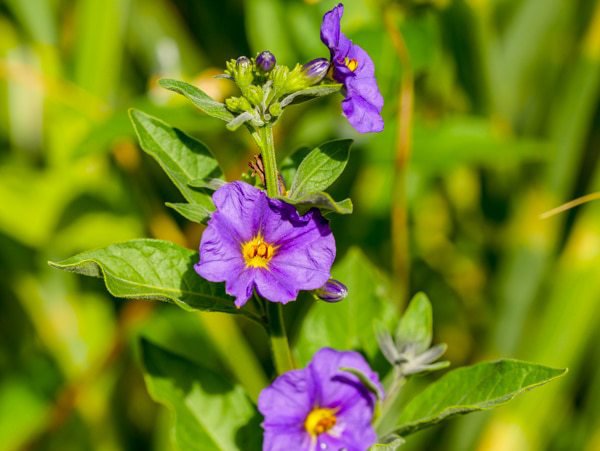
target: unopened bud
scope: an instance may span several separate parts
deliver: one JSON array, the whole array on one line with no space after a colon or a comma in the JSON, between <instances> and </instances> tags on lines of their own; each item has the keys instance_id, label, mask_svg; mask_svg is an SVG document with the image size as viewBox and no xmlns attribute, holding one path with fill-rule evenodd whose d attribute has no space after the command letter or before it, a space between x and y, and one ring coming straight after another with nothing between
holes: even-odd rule
<instances>
[{"instance_id":1,"label":"unopened bud","mask_svg":"<svg viewBox=\"0 0 600 451\"><path fill-rule=\"evenodd\" d=\"M256 64L258 68L262 71L266 73L271 71L274 67L276 63L276 59L274 55L269 51L262 51L256 58Z\"/></svg>"},{"instance_id":2,"label":"unopened bud","mask_svg":"<svg viewBox=\"0 0 600 451\"><path fill-rule=\"evenodd\" d=\"M236 82L242 91L252 84L254 78L253 73L253 66L252 62L248 57L244 56L240 56L236 61L235 68L233 75Z\"/></svg>"},{"instance_id":3,"label":"unopened bud","mask_svg":"<svg viewBox=\"0 0 600 451\"><path fill-rule=\"evenodd\" d=\"M318 83L326 76L328 72L330 67L330 63L328 59L324 58L317 58L308 62L302 66L302 70L305 77L311 86Z\"/></svg>"},{"instance_id":4,"label":"unopened bud","mask_svg":"<svg viewBox=\"0 0 600 451\"><path fill-rule=\"evenodd\" d=\"M248 57L244 56L241 56L237 58L236 63L236 67L240 70L245 70L251 67L251 61Z\"/></svg>"},{"instance_id":5,"label":"unopened bud","mask_svg":"<svg viewBox=\"0 0 600 451\"><path fill-rule=\"evenodd\" d=\"M332 303L338 302L344 299L348 295L348 290L346 286L341 282L337 280L333 279L329 279L322 287L314 291L315 296L324 301Z\"/></svg>"}]
</instances>

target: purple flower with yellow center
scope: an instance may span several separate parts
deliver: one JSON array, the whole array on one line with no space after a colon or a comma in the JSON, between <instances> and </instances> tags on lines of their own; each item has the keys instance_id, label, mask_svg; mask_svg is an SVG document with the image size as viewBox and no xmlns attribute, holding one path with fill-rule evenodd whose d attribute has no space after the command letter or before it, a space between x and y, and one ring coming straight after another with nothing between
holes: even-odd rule
<instances>
[{"instance_id":1,"label":"purple flower with yellow center","mask_svg":"<svg viewBox=\"0 0 600 451\"><path fill-rule=\"evenodd\" d=\"M376 81L373 62L365 50L356 45L341 32L340 23L344 9L343 4L339 4L324 15L321 27L321 39L330 51L333 70L332 74L334 79L344 85L345 91L345 99L342 103L342 111L352 126L360 133L383 131L384 124L381 112L383 105L383 98L380 92Z\"/></svg>"},{"instance_id":2,"label":"purple flower with yellow center","mask_svg":"<svg viewBox=\"0 0 600 451\"><path fill-rule=\"evenodd\" d=\"M343 352L328 348L323 348L316 353L305 369L290 371L281 375L268 387L261 392L258 402L258 407L264 418L263 426L264 430L263 451L285 451L289 450L306 451L335 450L364 451L374 444L377 437L372 425L377 396L366 387L357 376L342 369L351 368L362 372L382 394L382 388L377 374L373 372L363 357L358 352Z\"/></svg>"},{"instance_id":3,"label":"purple flower with yellow center","mask_svg":"<svg viewBox=\"0 0 600 451\"><path fill-rule=\"evenodd\" d=\"M330 277L330 270L336 254L335 242L328 223L316 208L300 216L294 207L280 200L267 197L266 192L240 181L225 184L214 193L212 198L216 208L201 239L200 248L200 262L193 267L199 275L212 282L225 282L226 292L235 297L235 305L240 309L252 295L254 289L262 297L273 302L287 303L296 299L300 290L314 290L324 285Z\"/></svg>"}]
</instances>

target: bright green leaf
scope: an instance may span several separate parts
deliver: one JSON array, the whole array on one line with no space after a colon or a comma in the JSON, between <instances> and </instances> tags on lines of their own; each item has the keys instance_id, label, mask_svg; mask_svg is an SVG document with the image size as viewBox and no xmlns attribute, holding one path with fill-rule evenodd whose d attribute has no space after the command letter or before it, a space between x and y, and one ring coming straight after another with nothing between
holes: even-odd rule
<instances>
[{"instance_id":1,"label":"bright green leaf","mask_svg":"<svg viewBox=\"0 0 600 451\"><path fill-rule=\"evenodd\" d=\"M177 129L172 127L160 120L137 110L132 109L129 114L140 142L142 149L157 161L188 202L208 206L210 202L210 196L205 192L190 187L189 183L196 179L215 178L222 178L222 173L217 162L206 146Z\"/></svg>"},{"instance_id":2,"label":"bright green leaf","mask_svg":"<svg viewBox=\"0 0 600 451\"><path fill-rule=\"evenodd\" d=\"M396 333L396 341L399 345L409 343L415 343L415 353L421 353L428 349L432 341L432 309L431 304L427 296L423 293L417 293L411 301L407 309L401 317Z\"/></svg>"},{"instance_id":3,"label":"bright green leaf","mask_svg":"<svg viewBox=\"0 0 600 451\"><path fill-rule=\"evenodd\" d=\"M215 209L213 205L212 208L208 208L204 205L187 203L171 203L167 202L165 205L173 209L187 219L193 222L199 223L206 224L212 213Z\"/></svg>"},{"instance_id":4,"label":"bright green leaf","mask_svg":"<svg viewBox=\"0 0 600 451\"><path fill-rule=\"evenodd\" d=\"M317 208L326 212L329 211L341 214L351 214L353 210L353 206L352 202L349 198L338 202L332 199L328 193L324 192L317 192L315 193L308 194L300 198L293 199L288 197L280 197L280 199L295 206L302 213L312 208Z\"/></svg>"},{"instance_id":5,"label":"bright green leaf","mask_svg":"<svg viewBox=\"0 0 600 451\"><path fill-rule=\"evenodd\" d=\"M50 266L60 269L94 277L103 277L108 291L116 297L164 301L171 302L186 310L217 311L235 313L242 311L235 308L231 298L224 293L222 285L207 282L195 273L193 266L198 260L197 253L166 241L145 239L140 239L112 245L105 248L84 252L60 262L49 262Z\"/></svg>"},{"instance_id":6,"label":"bright green leaf","mask_svg":"<svg viewBox=\"0 0 600 451\"><path fill-rule=\"evenodd\" d=\"M476 411L489 409L505 403L521 393L544 384L566 373L566 369L557 369L526 362L514 360L501 360L494 362L487 362L457 369L449 372L410 401L398 418L394 432L404 436L433 425L449 417Z\"/></svg>"},{"instance_id":7,"label":"bright green leaf","mask_svg":"<svg viewBox=\"0 0 600 451\"><path fill-rule=\"evenodd\" d=\"M234 115L226 108L225 104L216 101L209 96L203 91L195 86L185 82L171 79L162 79L158 81L162 87L182 95L192 102L195 106L208 115L228 122L234 119Z\"/></svg>"},{"instance_id":8,"label":"bright green leaf","mask_svg":"<svg viewBox=\"0 0 600 451\"><path fill-rule=\"evenodd\" d=\"M374 445L370 448L370 451L395 451L401 447L405 442L403 438L394 434L382 439L381 442Z\"/></svg>"},{"instance_id":9,"label":"bright green leaf","mask_svg":"<svg viewBox=\"0 0 600 451\"><path fill-rule=\"evenodd\" d=\"M302 198L306 195L323 191L329 187L341 174L346 166L349 156L350 147L353 141L345 139L343 140L336 140L327 142L312 150L302 162L298 168L290 189L290 197L296 199Z\"/></svg>"},{"instance_id":10,"label":"bright green leaf","mask_svg":"<svg viewBox=\"0 0 600 451\"><path fill-rule=\"evenodd\" d=\"M374 330L374 323L381 323L388 328L397 321L396 311L389 298L387 280L359 249L354 248L332 269L333 277L343 282L348 288L348 297L335 305L316 300L305 317L295 347L296 352L302 365L306 364L317 350L326 346L344 350L357 349L363 351L370 357L374 357L378 351Z\"/></svg>"},{"instance_id":11,"label":"bright green leaf","mask_svg":"<svg viewBox=\"0 0 600 451\"><path fill-rule=\"evenodd\" d=\"M240 386L231 383L221 375L160 348L146 340L141 340L141 352L145 373L145 381L152 398L168 407L174 415L174 440L178 449L182 450L199 451L260 450L261 440L260 418L254 407Z\"/></svg>"},{"instance_id":12,"label":"bright green leaf","mask_svg":"<svg viewBox=\"0 0 600 451\"><path fill-rule=\"evenodd\" d=\"M340 84L324 84L322 85L314 86L297 91L285 97L281 100L281 107L285 107L291 104L296 104L324 96L336 93L340 91L343 86Z\"/></svg>"}]
</instances>

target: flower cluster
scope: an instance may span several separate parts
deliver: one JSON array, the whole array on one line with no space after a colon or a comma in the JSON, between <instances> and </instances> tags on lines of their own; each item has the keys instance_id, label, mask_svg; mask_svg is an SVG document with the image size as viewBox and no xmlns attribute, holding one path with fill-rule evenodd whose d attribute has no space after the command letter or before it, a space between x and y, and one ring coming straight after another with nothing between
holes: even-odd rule
<instances>
[{"instance_id":1,"label":"flower cluster","mask_svg":"<svg viewBox=\"0 0 600 451\"><path fill-rule=\"evenodd\" d=\"M377 374L373 372L362 356L355 352L342 352L327 348L323 348L315 354L306 368L287 372L276 379L272 385L263 390L259 398L258 407L264 418L263 427L265 431L263 447L263 451L286 451L291 449L301 451L331 450L364 451L374 444L377 437L372 425L376 404L383 391ZM357 376L345 369L357 370L370 380L379 393L371 392Z\"/></svg>"}]
</instances>

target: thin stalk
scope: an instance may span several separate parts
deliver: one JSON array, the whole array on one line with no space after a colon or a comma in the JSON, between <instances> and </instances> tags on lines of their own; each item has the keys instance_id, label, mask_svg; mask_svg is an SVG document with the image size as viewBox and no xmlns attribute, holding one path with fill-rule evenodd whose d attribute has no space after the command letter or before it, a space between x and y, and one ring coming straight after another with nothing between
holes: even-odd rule
<instances>
[{"instance_id":1,"label":"thin stalk","mask_svg":"<svg viewBox=\"0 0 600 451\"><path fill-rule=\"evenodd\" d=\"M407 184L408 168L412 144L412 129L414 94L414 78L409 56L404 40L396 25L394 9L387 9L384 13L384 19L386 30L392 42L402 68L402 76L398 96L399 100L396 138L395 161L395 170L393 186L391 227L392 233L391 237L393 254L392 261L396 299L399 310L405 305L409 293L410 267Z\"/></svg>"},{"instance_id":2,"label":"thin stalk","mask_svg":"<svg viewBox=\"0 0 600 451\"><path fill-rule=\"evenodd\" d=\"M295 368L290 350L284 321L282 308L281 304L267 301L266 306L268 321L268 329L274 362L277 373L281 374ZM267 193L269 197L275 197L279 195L279 190L276 159L273 137L272 125L267 125L259 129L261 152L264 168Z\"/></svg>"},{"instance_id":3,"label":"thin stalk","mask_svg":"<svg viewBox=\"0 0 600 451\"><path fill-rule=\"evenodd\" d=\"M381 406L377 417L375 421L374 426L378 433L387 432L385 431L379 430L387 426L384 421L387 415L395 405L402 388L406 382L406 378L398 367L394 366L393 370L392 381L389 388L386 390L386 394Z\"/></svg>"}]
</instances>

